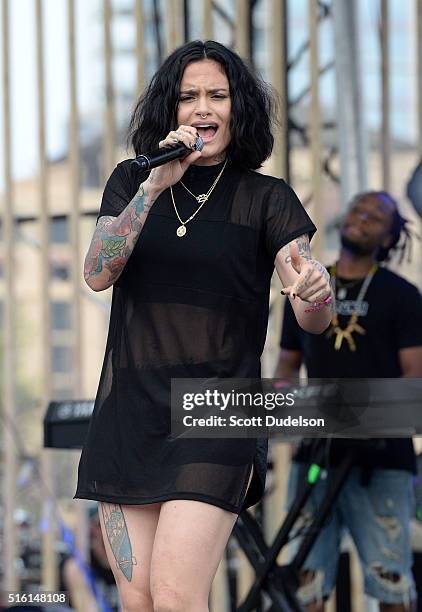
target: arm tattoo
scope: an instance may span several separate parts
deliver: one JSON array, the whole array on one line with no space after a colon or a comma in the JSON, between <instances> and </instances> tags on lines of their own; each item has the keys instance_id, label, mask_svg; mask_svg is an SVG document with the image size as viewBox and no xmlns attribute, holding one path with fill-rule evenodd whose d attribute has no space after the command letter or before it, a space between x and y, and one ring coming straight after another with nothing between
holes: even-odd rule
<instances>
[{"instance_id":1,"label":"arm tattoo","mask_svg":"<svg viewBox=\"0 0 422 612\"><path fill-rule=\"evenodd\" d=\"M299 255L305 259L310 260L312 259L309 242L308 235L303 235L295 239L295 241L298 247ZM291 264L291 259L289 245L288 243L283 249L285 256L285 264Z\"/></svg>"},{"instance_id":2,"label":"arm tattoo","mask_svg":"<svg viewBox=\"0 0 422 612\"><path fill-rule=\"evenodd\" d=\"M101 503L102 516L107 537L112 551L118 567L123 573L129 582L132 580L132 575L133 565L137 565L136 558L132 556L132 547L122 509L120 505Z\"/></svg>"},{"instance_id":3,"label":"arm tattoo","mask_svg":"<svg viewBox=\"0 0 422 612\"><path fill-rule=\"evenodd\" d=\"M302 281L296 288L297 292L304 291L302 290L307 289L313 284L310 282L310 278L313 272L313 270L309 268L306 272L305 278Z\"/></svg>"},{"instance_id":4,"label":"arm tattoo","mask_svg":"<svg viewBox=\"0 0 422 612\"><path fill-rule=\"evenodd\" d=\"M142 228L145 219L140 217L148 213L154 200L148 200L142 185L137 193L121 214L116 218L108 216L100 217L85 261L84 274L86 279L97 276L105 270L108 272L108 282L113 283L117 280L127 262Z\"/></svg>"}]
</instances>

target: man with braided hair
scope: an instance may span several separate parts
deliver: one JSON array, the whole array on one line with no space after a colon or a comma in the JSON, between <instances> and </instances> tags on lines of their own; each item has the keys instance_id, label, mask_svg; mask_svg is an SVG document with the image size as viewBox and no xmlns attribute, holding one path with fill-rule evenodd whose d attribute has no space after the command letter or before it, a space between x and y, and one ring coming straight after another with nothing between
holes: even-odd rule
<instances>
[{"instance_id":1,"label":"man with braided hair","mask_svg":"<svg viewBox=\"0 0 422 612\"><path fill-rule=\"evenodd\" d=\"M401 261L409 250L411 238L406 219L401 216L396 202L388 193L372 191L355 196L341 227L341 251L338 261L331 269L336 295L336 312L327 333L317 336L301 331L295 322L290 302L286 300L280 355L276 376L286 378L298 376L300 365L305 364L309 378L373 378L422 377L422 300L417 288L384 266L394 252L399 252ZM413 513L412 474L416 471L412 439L391 439L362 440L362 449L336 501L329 519L319 535L304 565L298 595L308 612L321 612L335 582L342 530L348 530L358 550L364 572L365 592L379 601L381 612L396 612L414 609L416 594L411 571L412 561L409 526ZM311 518L330 484L332 468L339 464L352 444L348 439L333 439L326 442L327 478L318 482L302 517ZM297 489L304 481L314 442L308 439L302 442L293 458L289 484L289 498L293 500Z\"/></svg>"}]
</instances>

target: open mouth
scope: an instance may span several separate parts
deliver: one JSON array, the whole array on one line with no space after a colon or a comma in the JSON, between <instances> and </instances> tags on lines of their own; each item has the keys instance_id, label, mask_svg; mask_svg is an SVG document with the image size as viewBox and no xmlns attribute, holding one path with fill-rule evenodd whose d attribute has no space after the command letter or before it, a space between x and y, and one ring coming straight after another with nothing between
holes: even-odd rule
<instances>
[{"instance_id":1,"label":"open mouth","mask_svg":"<svg viewBox=\"0 0 422 612\"><path fill-rule=\"evenodd\" d=\"M199 136L203 139L204 143L209 142L213 140L218 130L217 124L213 123L203 123L199 124L193 124L194 127L196 127Z\"/></svg>"}]
</instances>

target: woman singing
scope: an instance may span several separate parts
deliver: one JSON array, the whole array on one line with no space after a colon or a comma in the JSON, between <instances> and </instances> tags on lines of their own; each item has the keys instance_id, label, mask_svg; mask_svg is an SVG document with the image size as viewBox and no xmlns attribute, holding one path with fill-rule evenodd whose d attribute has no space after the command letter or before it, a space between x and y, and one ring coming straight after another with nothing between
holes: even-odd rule
<instances>
[{"instance_id":1,"label":"woman singing","mask_svg":"<svg viewBox=\"0 0 422 612\"><path fill-rule=\"evenodd\" d=\"M270 281L275 266L302 328L317 334L327 329L331 318L329 273L311 256L308 237L316 230L291 188L282 180L255 172L272 151L273 104L269 90L234 52L218 43L193 41L175 50L163 63L135 107L130 126L130 141L136 154L182 142L193 151L183 159L169 162L141 176L129 159L118 164L106 184L97 225L85 262L85 280L95 292L113 286L112 308L105 358L89 432L81 458L76 497L98 500L104 540L125 612L207 612L210 586L237 516L261 498L265 483L267 440L249 439L175 439L170 436L170 378L258 378L267 325ZM198 135L205 142L202 151L193 150Z\"/></svg>"}]
</instances>

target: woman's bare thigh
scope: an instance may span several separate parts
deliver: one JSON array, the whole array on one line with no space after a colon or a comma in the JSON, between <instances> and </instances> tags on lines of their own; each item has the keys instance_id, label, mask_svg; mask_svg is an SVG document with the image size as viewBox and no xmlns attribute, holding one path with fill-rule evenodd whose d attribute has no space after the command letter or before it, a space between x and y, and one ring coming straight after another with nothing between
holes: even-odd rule
<instances>
[{"instance_id":1,"label":"woman's bare thigh","mask_svg":"<svg viewBox=\"0 0 422 612\"><path fill-rule=\"evenodd\" d=\"M108 559L122 597L122 589L127 590L133 588L149 597L150 589L150 574L151 556L160 510L161 503L142 505L120 505L101 502L99 510L100 522Z\"/></svg>"},{"instance_id":2,"label":"woman's bare thigh","mask_svg":"<svg viewBox=\"0 0 422 612\"><path fill-rule=\"evenodd\" d=\"M189 608L197 601L199 610L206 604L213 579L238 515L210 504L192 500L174 500L162 503L151 560L151 592L153 600L165 598L185 601Z\"/></svg>"}]
</instances>

